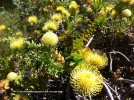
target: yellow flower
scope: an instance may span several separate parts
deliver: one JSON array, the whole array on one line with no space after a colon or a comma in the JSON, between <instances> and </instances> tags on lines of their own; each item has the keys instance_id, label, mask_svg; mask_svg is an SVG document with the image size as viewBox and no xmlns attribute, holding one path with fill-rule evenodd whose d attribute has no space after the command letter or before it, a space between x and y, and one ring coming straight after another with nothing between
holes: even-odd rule
<instances>
[{"instance_id":1,"label":"yellow flower","mask_svg":"<svg viewBox=\"0 0 134 100\"><path fill-rule=\"evenodd\" d=\"M66 18L70 17L70 15L69 11L65 10L61 12L66 16L64 17L68 17Z\"/></svg>"},{"instance_id":2,"label":"yellow flower","mask_svg":"<svg viewBox=\"0 0 134 100\"><path fill-rule=\"evenodd\" d=\"M32 25L37 23L38 21L37 17L35 16L29 16L28 18L28 22Z\"/></svg>"},{"instance_id":3,"label":"yellow flower","mask_svg":"<svg viewBox=\"0 0 134 100\"><path fill-rule=\"evenodd\" d=\"M122 15L125 17L130 17L132 13L131 10L127 9L126 9L122 11Z\"/></svg>"},{"instance_id":4,"label":"yellow flower","mask_svg":"<svg viewBox=\"0 0 134 100\"><path fill-rule=\"evenodd\" d=\"M116 13L117 12L113 9L110 14L111 15L115 15Z\"/></svg>"},{"instance_id":5,"label":"yellow flower","mask_svg":"<svg viewBox=\"0 0 134 100\"><path fill-rule=\"evenodd\" d=\"M74 91L84 96L94 96L96 95L101 91L102 87L102 83L103 79L101 74L100 73L97 69L94 69L94 67L87 67L89 66L85 64L81 64L77 66L76 65L76 69L75 67L70 74L71 78L70 76L70 82L72 87Z\"/></svg>"},{"instance_id":6,"label":"yellow flower","mask_svg":"<svg viewBox=\"0 0 134 100\"><path fill-rule=\"evenodd\" d=\"M16 31L16 36L21 36L22 34L21 30L20 32L19 30L17 33Z\"/></svg>"},{"instance_id":7,"label":"yellow flower","mask_svg":"<svg viewBox=\"0 0 134 100\"><path fill-rule=\"evenodd\" d=\"M11 73L8 73L7 78L9 81L12 81L16 79L17 77L17 73L13 72L9 72Z\"/></svg>"},{"instance_id":8,"label":"yellow flower","mask_svg":"<svg viewBox=\"0 0 134 100\"><path fill-rule=\"evenodd\" d=\"M86 56L84 60L88 65L92 65L95 66L99 69L101 69L107 66L108 64L108 59L105 53L100 53L99 51L95 51L97 52L94 52L88 56L87 57Z\"/></svg>"},{"instance_id":9,"label":"yellow flower","mask_svg":"<svg viewBox=\"0 0 134 100\"><path fill-rule=\"evenodd\" d=\"M129 0L129 5L130 5L134 4L134 0Z\"/></svg>"},{"instance_id":10,"label":"yellow flower","mask_svg":"<svg viewBox=\"0 0 134 100\"><path fill-rule=\"evenodd\" d=\"M6 30L6 26L3 24L1 25L0 26L0 31L2 31Z\"/></svg>"},{"instance_id":11,"label":"yellow flower","mask_svg":"<svg viewBox=\"0 0 134 100\"><path fill-rule=\"evenodd\" d=\"M62 18L61 14L54 14L52 17L53 20L60 21Z\"/></svg>"},{"instance_id":12,"label":"yellow flower","mask_svg":"<svg viewBox=\"0 0 134 100\"><path fill-rule=\"evenodd\" d=\"M78 6L76 2L74 1L72 1L69 6L69 8L76 10L78 9Z\"/></svg>"},{"instance_id":13,"label":"yellow flower","mask_svg":"<svg viewBox=\"0 0 134 100\"><path fill-rule=\"evenodd\" d=\"M75 19L76 23L81 23L83 21L82 17L79 17Z\"/></svg>"},{"instance_id":14,"label":"yellow flower","mask_svg":"<svg viewBox=\"0 0 134 100\"><path fill-rule=\"evenodd\" d=\"M20 38L10 43L10 48L13 49L19 49L23 47L24 39L22 38Z\"/></svg>"},{"instance_id":15,"label":"yellow flower","mask_svg":"<svg viewBox=\"0 0 134 100\"><path fill-rule=\"evenodd\" d=\"M4 87L5 90L8 90L10 88L9 85L9 81L10 80L6 79L4 81L5 86Z\"/></svg>"},{"instance_id":16,"label":"yellow flower","mask_svg":"<svg viewBox=\"0 0 134 100\"><path fill-rule=\"evenodd\" d=\"M42 36L41 41L45 46L55 46L58 42L58 36L54 33L52 31L48 31L50 32L47 32Z\"/></svg>"},{"instance_id":17,"label":"yellow flower","mask_svg":"<svg viewBox=\"0 0 134 100\"><path fill-rule=\"evenodd\" d=\"M87 9L88 13L91 13L92 11L92 10L91 6L88 6Z\"/></svg>"},{"instance_id":18,"label":"yellow flower","mask_svg":"<svg viewBox=\"0 0 134 100\"><path fill-rule=\"evenodd\" d=\"M79 53L83 56L84 56L85 59L87 56L91 56L89 55L93 53L92 52L89 48L85 48L81 50L79 50Z\"/></svg>"},{"instance_id":19,"label":"yellow flower","mask_svg":"<svg viewBox=\"0 0 134 100\"><path fill-rule=\"evenodd\" d=\"M58 11L62 11L61 12L65 10L66 9L62 6L58 6L56 10Z\"/></svg>"},{"instance_id":20,"label":"yellow flower","mask_svg":"<svg viewBox=\"0 0 134 100\"><path fill-rule=\"evenodd\" d=\"M104 6L102 7L99 13L100 15L104 15L108 13L112 13L110 12L115 13L115 11L112 12L113 8L114 10L114 5L110 4L106 6Z\"/></svg>"},{"instance_id":21,"label":"yellow flower","mask_svg":"<svg viewBox=\"0 0 134 100\"><path fill-rule=\"evenodd\" d=\"M47 22L46 22L42 29L43 31L50 30L57 30L58 28L58 23L54 21L49 21Z\"/></svg>"},{"instance_id":22,"label":"yellow flower","mask_svg":"<svg viewBox=\"0 0 134 100\"><path fill-rule=\"evenodd\" d=\"M39 33L40 35L40 31L39 30L35 30L33 33L38 35Z\"/></svg>"},{"instance_id":23,"label":"yellow flower","mask_svg":"<svg viewBox=\"0 0 134 100\"><path fill-rule=\"evenodd\" d=\"M0 88L2 89L3 87L4 90L8 90L9 88L9 80L7 79L3 80L1 80L0 83Z\"/></svg>"}]
</instances>

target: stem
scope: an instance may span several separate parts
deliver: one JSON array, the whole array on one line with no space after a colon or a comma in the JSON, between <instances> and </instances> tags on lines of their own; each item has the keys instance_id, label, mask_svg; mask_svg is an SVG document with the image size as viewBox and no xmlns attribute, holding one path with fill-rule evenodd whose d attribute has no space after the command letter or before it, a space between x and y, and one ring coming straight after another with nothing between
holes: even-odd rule
<instances>
[{"instance_id":1,"label":"stem","mask_svg":"<svg viewBox=\"0 0 134 100\"><path fill-rule=\"evenodd\" d=\"M117 79L120 81L124 81L127 82L125 81L129 82L133 82L134 84L134 80L125 79L121 78Z\"/></svg>"},{"instance_id":2,"label":"stem","mask_svg":"<svg viewBox=\"0 0 134 100\"><path fill-rule=\"evenodd\" d=\"M111 55L112 54L109 54L110 58L110 70L108 71L112 72L112 67L113 59Z\"/></svg>"},{"instance_id":3,"label":"stem","mask_svg":"<svg viewBox=\"0 0 134 100\"><path fill-rule=\"evenodd\" d=\"M92 100L91 96L89 94L89 100Z\"/></svg>"},{"instance_id":4,"label":"stem","mask_svg":"<svg viewBox=\"0 0 134 100\"><path fill-rule=\"evenodd\" d=\"M113 54L111 53L116 54L117 54L117 53L121 55L129 62L131 62L127 56L126 56L122 53L118 51L114 51L113 49L113 51L109 53Z\"/></svg>"},{"instance_id":5,"label":"stem","mask_svg":"<svg viewBox=\"0 0 134 100\"><path fill-rule=\"evenodd\" d=\"M89 39L89 40L86 45L85 47L88 47L91 42L92 42L94 35Z\"/></svg>"},{"instance_id":6,"label":"stem","mask_svg":"<svg viewBox=\"0 0 134 100\"><path fill-rule=\"evenodd\" d=\"M117 91L117 89L114 90L109 84L105 82L110 89L115 93L117 98L119 99L117 100L121 100L120 97L120 96Z\"/></svg>"},{"instance_id":7,"label":"stem","mask_svg":"<svg viewBox=\"0 0 134 100\"><path fill-rule=\"evenodd\" d=\"M115 87L115 93L118 99L121 100L120 97L120 96L117 91L117 84Z\"/></svg>"},{"instance_id":8,"label":"stem","mask_svg":"<svg viewBox=\"0 0 134 100\"><path fill-rule=\"evenodd\" d=\"M102 82L102 83L106 89L108 93L111 100L115 100L114 99L111 92L109 88L105 83L106 82Z\"/></svg>"}]
</instances>

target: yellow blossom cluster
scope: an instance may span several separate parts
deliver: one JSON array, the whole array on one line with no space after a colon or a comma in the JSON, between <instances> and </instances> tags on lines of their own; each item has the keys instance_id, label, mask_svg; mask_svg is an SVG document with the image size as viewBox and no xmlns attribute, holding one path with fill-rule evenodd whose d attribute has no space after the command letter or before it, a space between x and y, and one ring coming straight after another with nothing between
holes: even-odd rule
<instances>
[{"instance_id":1,"label":"yellow blossom cluster","mask_svg":"<svg viewBox=\"0 0 134 100\"><path fill-rule=\"evenodd\" d=\"M74 1L72 1L69 6L69 8L76 10L78 9L78 6L76 2Z\"/></svg>"},{"instance_id":2,"label":"yellow blossom cluster","mask_svg":"<svg viewBox=\"0 0 134 100\"><path fill-rule=\"evenodd\" d=\"M9 72L11 73L8 73L7 78L9 81L12 81L16 79L17 77L17 73L13 72Z\"/></svg>"},{"instance_id":3,"label":"yellow blossom cluster","mask_svg":"<svg viewBox=\"0 0 134 100\"><path fill-rule=\"evenodd\" d=\"M6 26L3 24L1 25L0 26L0 31L2 31L6 30Z\"/></svg>"},{"instance_id":4,"label":"yellow blossom cluster","mask_svg":"<svg viewBox=\"0 0 134 100\"><path fill-rule=\"evenodd\" d=\"M93 51L88 48L84 48L86 49L79 50L79 52L84 58L84 62L88 64L88 65L92 65L98 68L98 69L102 69L108 65L108 59L105 53L100 52L102 51L96 51L98 50Z\"/></svg>"},{"instance_id":5,"label":"yellow blossom cluster","mask_svg":"<svg viewBox=\"0 0 134 100\"><path fill-rule=\"evenodd\" d=\"M127 9L125 9L122 11L122 15L125 17L130 17L132 14L131 10Z\"/></svg>"},{"instance_id":6,"label":"yellow blossom cluster","mask_svg":"<svg viewBox=\"0 0 134 100\"><path fill-rule=\"evenodd\" d=\"M58 28L58 23L55 21L50 21L46 22L44 26L42 28L43 31L52 30L57 30Z\"/></svg>"},{"instance_id":7,"label":"yellow blossom cluster","mask_svg":"<svg viewBox=\"0 0 134 100\"><path fill-rule=\"evenodd\" d=\"M62 15L58 13L52 15L52 20L59 21L62 19Z\"/></svg>"},{"instance_id":8,"label":"yellow blossom cluster","mask_svg":"<svg viewBox=\"0 0 134 100\"><path fill-rule=\"evenodd\" d=\"M68 10L67 10L62 6L58 6L56 9L56 10L61 12L63 15L63 17L69 18L70 16L70 14Z\"/></svg>"},{"instance_id":9,"label":"yellow blossom cluster","mask_svg":"<svg viewBox=\"0 0 134 100\"><path fill-rule=\"evenodd\" d=\"M108 13L111 15L115 15L116 13L116 11L114 9L114 5L110 4L106 5L108 6L103 6L100 11L99 13L100 15L104 15Z\"/></svg>"},{"instance_id":10,"label":"yellow blossom cluster","mask_svg":"<svg viewBox=\"0 0 134 100\"><path fill-rule=\"evenodd\" d=\"M43 36L42 35L41 41L44 45L48 47L49 46L54 46L58 43L59 39L58 41L58 36L54 33L51 31L46 32Z\"/></svg>"},{"instance_id":11,"label":"yellow blossom cluster","mask_svg":"<svg viewBox=\"0 0 134 100\"><path fill-rule=\"evenodd\" d=\"M121 0L121 2L128 3L130 5L134 4L134 0Z\"/></svg>"},{"instance_id":12,"label":"yellow blossom cluster","mask_svg":"<svg viewBox=\"0 0 134 100\"><path fill-rule=\"evenodd\" d=\"M32 25L37 23L38 22L38 18L37 17L33 15L34 16L29 16L28 18L28 22Z\"/></svg>"},{"instance_id":13,"label":"yellow blossom cluster","mask_svg":"<svg viewBox=\"0 0 134 100\"><path fill-rule=\"evenodd\" d=\"M102 84L103 80L102 76L99 72L98 70L93 67L90 66L90 67L86 64L79 64L79 65L75 67L72 71L70 75L70 82L72 87L74 91L84 96L94 96L98 94L102 89Z\"/></svg>"},{"instance_id":14,"label":"yellow blossom cluster","mask_svg":"<svg viewBox=\"0 0 134 100\"><path fill-rule=\"evenodd\" d=\"M1 80L0 83L0 90L3 92L8 89L9 89L9 80L7 79L3 80Z\"/></svg>"},{"instance_id":15,"label":"yellow blossom cluster","mask_svg":"<svg viewBox=\"0 0 134 100\"><path fill-rule=\"evenodd\" d=\"M19 49L23 47L24 42L24 38L21 38L11 41L10 46L11 49Z\"/></svg>"}]
</instances>

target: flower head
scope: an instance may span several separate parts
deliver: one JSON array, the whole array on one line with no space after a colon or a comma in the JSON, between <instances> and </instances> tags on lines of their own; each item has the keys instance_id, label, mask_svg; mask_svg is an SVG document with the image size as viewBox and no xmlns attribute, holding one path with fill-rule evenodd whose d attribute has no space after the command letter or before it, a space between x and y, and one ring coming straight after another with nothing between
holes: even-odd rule
<instances>
[{"instance_id":1,"label":"flower head","mask_svg":"<svg viewBox=\"0 0 134 100\"><path fill-rule=\"evenodd\" d=\"M41 41L45 46L55 46L58 42L58 36L54 33L52 31L48 31L50 32L47 32L42 36Z\"/></svg>"},{"instance_id":2,"label":"flower head","mask_svg":"<svg viewBox=\"0 0 134 100\"><path fill-rule=\"evenodd\" d=\"M76 10L78 9L78 6L76 2L74 1L72 1L69 6L69 8Z\"/></svg>"},{"instance_id":3,"label":"flower head","mask_svg":"<svg viewBox=\"0 0 134 100\"><path fill-rule=\"evenodd\" d=\"M10 48L13 49L19 49L23 47L24 39L22 38L20 38L16 40L11 42L10 44Z\"/></svg>"},{"instance_id":4,"label":"flower head","mask_svg":"<svg viewBox=\"0 0 134 100\"><path fill-rule=\"evenodd\" d=\"M21 31L17 31L19 32L16 32L16 36L22 36L22 32Z\"/></svg>"},{"instance_id":5,"label":"flower head","mask_svg":"<svg viewBox=\"0 0 134 100\"><path fill-rule=\"evenodd\" d=\"M54 14L52 17L53 20L60 21L62 18L61 14Z\"/></svg>"},{"instance_id":6,"label":"flower head","mask_svg":"<svg viewBox=\"0 0 134 100\"><path fill-rule=\"evenodd\" d=\"M2 31L6 30L6 26L3 24L1 25L0 26L0 31Z\"/></svg>"},{"instance_id":7,"label":"flower head","mask_svg":"<svg viewBox=\"0 0 134 100\"><path fill-rule=\"evenodd\" d=\"M84 55L84 59L85 58L91 54L92 54L92 52L89 48L85 48L81 50L79 50L79 52L83 57Z\"/></svg>"},{"instance_id":8,"label":"flower head","mask_svg":"<svg viewBox=\"0 0 134 100\"><path fill-rule=\"evenodd\" d=\"M94 67L87 67L89 66L85 64L81 64L77 66L77 67L73 69L70 76L71 76L70 78L70 82L72 87L75 92L79 93L84 96L93 96L97 95L101 90L102 88L102 83L103 79L102 76L97 69L94 69Z\"/></svg>"},{"instance_id":9,"label":"flower head","mask_svg":"<svg viewBox=\"0 0 134 100\"><path fill-rule=\"evenodd\" d=\"M129 5L130 5L134 4L134 0L129 0Z\"/></svg>"},{"instance_id":10,"label":"flower head","mask_svg":"<svg viewBox=\"0 0 134 100\"><path fill-rule=\"evenodd\" d=\"M11 73L8 73L7 78L9 81L12 81L16 79L17 77L17 73L13 72L9 72Z\"/></svg>"},{"instance_id":11,"label":"flower head","mask_svg":"<svg viewBox=\"0 0 134 100\"><path fill-rule=\"evenodd\" d=\"M122 11L122 15L125 17L130 17L132 14L131 10L127 9L126 9Z\"/></svg>"},{"instance_id":12,"label":"flower head","mask_svg":"<svg viewBox=\"0 0 134 100\"><path fill-rule=\"evenodd\" d=\"M99 13L101 15L106 15L107 13L111 13L109 14L114 15L115 14L114 5L110 4L106 6L104 6L102 7Z\"/></svg>"},{"instance_id":13,"label":"flower head","mask_svg":"<svg viewBox=\"0 0 134 100\"><path fill-rule=\"evenodd\" d=\"M69 11L65 10L61 12L63 13L63 15L67 18L69 18L71 14L70 13Z\"/></svg>"},{"instance_id":14,"label":"flower head","mask_svg":"<svg viewBox=\"0 0 134 100\"><path fill-rule=\"evenodd\" d=\"M91 13L93 11L90 5L89 7L88 5L87 9L88 13Z\"/></svg>"},{"instance_id":15,"label":"flower head","mask_svg":"<svg viewBox=\"0 0 134 100\"><path fill-rule=\"evenodd\" d=\"M58 11L62 11L61 12L65 10L66 9L62 6L58 6L56 10Z\"/></svg>"},{"instance_id":16,"label":"flower head","mask_svg":"<svg viewBox=\"0 0 134 100\"><path fill-rule=\"evenodd\" d=\"M29 16L28 18L28 22L32 25L37 23L38 20L36 16Z\"/></svg>"},{"instance_id":17,"label":"flower head","mask_svg":"<svg viewBox=\"0 0 134 100\"><path fill-rule=\"evenodd\" d=\"M7 79L3 80L1 80L0 83L0 88L4 90L10 89L9 88L9 80Z\"/></svg>"},{"instance_id":18,"label":"flower head","mask_svg":"<svg viewBox=\"0 0 134 100\"><path fill-rule=\"evenodd\" d=\"M42 29L43 31L48 30L57 30L58 28L58 23L54 21L49 21L47 22L46 22Z\"/></svg>"},{"instance_id":19,"label":"flower head","mask_svg":"<svg viewBox=\"0 0 134 100\"><path fill-rule=\"evenodd\" d=\"M105 67L105 65L106 67L108 63L108 59L105 53L101 53L100 51L96 51L94 52L88 56L87 57L86 56L84 60L87 64L95 66L99 69L101 69Z\"/></svg>"}]
</instances>

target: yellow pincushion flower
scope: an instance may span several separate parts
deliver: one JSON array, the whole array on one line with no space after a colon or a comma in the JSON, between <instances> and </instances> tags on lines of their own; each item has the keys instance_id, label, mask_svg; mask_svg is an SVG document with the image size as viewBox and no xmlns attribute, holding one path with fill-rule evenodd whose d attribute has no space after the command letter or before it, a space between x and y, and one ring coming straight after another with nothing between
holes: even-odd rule
<instances>
[{"instance_id":1,"label":"yellow pincushion flower","mask_svg":"<svg viewBox=\"0 0 134 100\"><path fill-rule=\"evenodd\" d=\"M107 66L108 64L108 59L105 53L101 53L98 51L99 52L94 52L88 56L87 57L86 56L84 60L87 64L95 66L99 69L101 69Z\"/></svg>"},{"instance_id":2,"label":"yellow pincushion flower","mask_svg":"<svg viewBox=\"0 0 134 100\"><path fill-rule=\"evenodd\" d=\"M47 32L42 36L41 41L45 46L55 46L58 42L58 36L54 33L52 31L48 31L50 32Z\"/></svg>"},{"instance_id":3,"label":"yellow pincushion flower","mask_svg":"<svg viewBox=\"0 0 134 100\"><path fill-rule=\"evenodd\" d=\"M47 22L46 22L42 29L43 31L50 30L57 30L58 28L58 23L54 21L49 21Z\"/></svg>"},{"instance_id":4,"label":"yellow pincushion flower","mask_svg":"<svg viewBox=\"0 0 134 100\"><path fill-rule=\"evenodd\" d=\"M79 50L79 53L83 56L84 56L85 59L87 56L91 56L89 55L93 53L92 52L89 48L85 48L81 50Z\"/></svg>"},{"instance_id":5,"label":"yellow pincushion flower","mask_svg":"<svg viewBox=\"0 0 134 100\"><path fill-rule=\"evenodd\" d=\"M61 14L54 14L52 17L53 20L60 21L62 18Z\"/></svg>"},{"instance_id":6,"label":"yellow pincushion flower","mask_svg":"<svg viewBox=\"0 0 134 100\"><path fill-rule=\"evenodd\" d=\"M85 64L81 64L79 65L75 68L73 69L70 75L71 76L70 78L70 82L72 87L74 91L84 96L94 96L98 94L101 90L102 88L102 83L103 79L102 76L97 69L94 69L94 67L87 67L89 66Z\"/></svg>"},{"instance_id":7,"label":"yellow pincushion flower","mask_svg":"<svg viewBox=\"0 0 134 100\"><path fill-rule=\"evenodd\" d=\"M134 4L134 0L129 0L129 5L130 5Z\"/></svg>"},{"instance_id":8,"label":"yellow pincushion flower","mask_svg":"<svg viewBox=\"0 0 134 100\"><path fill-rule=\"evenodd\" d=\"M10 44L10 48L13 49L19 49L23 47L24 39L22 38L20 38L16 40L11 42Z\"/></svg>"},{"instance_id":9,"label":"yellow pincushion flower","mask_svg":"<svg viewBox=\"0 0 134 100\"><path fill-rule=\"evenodd\" d=\"M76 10L78 9L78 6L76 2L74 1L72 1L69 6L69 8Z\"/></svg>"},{"instance_id":10,"label":"yellow pincushion flower","mask_svg":"<svg viewBox=\"0 0 134 100\"><path fill-rule=\"evenodd\" d=\"M28 18L28 22L32 25L37 23L38 21L37 17L35 16L29 16Z\"/></svg>"},{"instance_id":11,"label":"yellow pincushion flower","mask_svg":"<svg viewBox=\"0 0 134 100\"><path fill-rule=\"evenodd\" d=\"M124 9L121 14L125 17L130 17L132 14L131 10L127 9Z\"/></svg>"},{"instance_id":12,"label":"yellow pincushion flower","mask_svg":"<svg viewBox=\"0 0 134 100\"><path fill-rule=\"evenodd\" d=\"M62 11L61 12L65 10L66 9L62 6L58 6L56 10L58 11Z\"/></svg>"},{"instance_id":13,"label":"yellow pincushion flower","mask_svg":"<svg viewBox=\"0 0 134 100\"><path fill-rule=\"evenodd\" d=\"M112 13L110 12L114 13L116 11L112 12L114 9L114 5L110 4L106 6L104 6L102 7L99 13L100 15L104 15L108 13Z\"/></svg>"},{"instance_id":14,"label":"yellow pincushion flower","mask_svg":"<svg viewBox=\"0 0 134 100\"><path fill-rule=\"evenodd\" d=\"M9 85L9 80L7 79L3 80L1 80L0 83L0 88L6 90L8 90L10 88Z\"/></svg>"},{"instance_id":15,"label":"yellow pincushion flower","mask_svg":"<svg viewBox=\"0 0 134 100\"><path fill-rule=\"evenodd\" d=\"M88 6L87 9L88 13L91 13L92 11L92 10L91 6Z\"/></svg>"},{"instance_id":16,"label":"yellow pincushion flower","mask_svg":"<svg viewBox=\"0 0 134 100\"><path fill-rule=\"evenodd\" d=\"M9 81L12 81L16 79L17 77L17 73L13 72L9 72L11 73L8 73L7 78Z\"/></svg>"},{"instance_id":17,"label":"yellow pincushion flower","mask_svg":"<svg viewBox=\"0 0 134 100\"><path fill-rule=\"evenodd\" d=\"M65 15L66 19L67 18L71 17L69 16L71 15L69 11L65 10L61 12Z\"/></svg>"},{"instance_id":18,"label":"yellow pincushion flower","mask_svg":"<svg viewBox=\"0 0 134 100\"><path fill-rule=\"evenodd\" d=\"M37 35L40 34L40 30L35 30L33 33Z\"/></svg>"},{"instance_id":19,"label":"yellow pincushion flower","mask_svg":"<svg viewBox=\"0 0 134 100\"><path fill-rule=\"evenodd\" d=\"M2 31L6 30L6 26L3 24L4 25L0 25L0 31Z\"/></svg>"},{"instance_id":20,"label":"yellow pincushion flower","mask_svg":"<svg viewBox=\"0 0 134 100\"><path fill-rule=\"evenodd\" d=\"M16 32L16 36L22 36L22 32L21 31L17 31L19 32Z\"/></svg>"}]
</instances>

